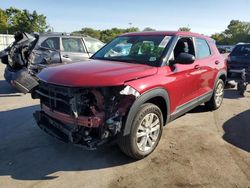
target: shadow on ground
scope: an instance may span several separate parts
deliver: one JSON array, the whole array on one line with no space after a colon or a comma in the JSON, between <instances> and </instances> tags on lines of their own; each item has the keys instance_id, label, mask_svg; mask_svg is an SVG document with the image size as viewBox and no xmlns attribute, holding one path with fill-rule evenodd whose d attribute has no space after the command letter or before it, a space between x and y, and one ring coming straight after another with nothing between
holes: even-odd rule
<instances>
[{"instance_id":1,"label":"shadow on ground","mask_svg":"<svg viewBox=\"0 0 250 188\"><path fill-rule=\"evenodd\" d=\"M4 80L0 80L0 97L4 97L15 96L21 96L21 94L17 93L18 91L11 86L8 82Z\"/></svg>"},{"instance_id":2,"label":"shadow on ground","mask_svg":"<svg viewBox=\"0 0 250 188\"><path fill-rule=\"evenodd\" d=\"M231 99L235 99L244 98L244 96L243 96L239 93L240 92L235 89L227 89L226 91L225 89L224 98Z\"/></svg>"},{"instance_id":3,"label":"shadow on ground","mask_svg":"<svg viewBox=\"0 0 250 188\"><path fill-rule=\"evenodd\" d=\"M241 113L233 117L226 122L224 123L223 127L225 134L223 135L223 139L229 143L248 152L250 152L250 110L248 110L246 111Z\"/></svg>"},{"instance_id":4,"label":"shadow on ground","mask_svg":"<svg viewBox=\"0 0 250 188\"><path fill-rule=\"evenodd\" d=\"M32 113L39 108L39 104L34 106L26 107L8 111L0 112L0 123L1 127L0 136L0 176L10 176L15 179L28 180L39 180L52 179L57 177L50 174L60 171L83 171L107 168L121 165L133 162L133 161L121 153L119 149L115 146L111 146L101 150L91 151L87 151L69 144L63 143L47 135L37 127L32 117Z\"/></svg>"}]
</instances>

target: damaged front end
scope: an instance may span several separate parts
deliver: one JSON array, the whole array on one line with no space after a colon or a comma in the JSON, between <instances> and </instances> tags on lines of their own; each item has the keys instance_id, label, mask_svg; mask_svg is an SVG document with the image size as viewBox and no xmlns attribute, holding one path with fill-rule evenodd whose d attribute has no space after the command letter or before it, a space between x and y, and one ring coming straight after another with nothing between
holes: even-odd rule
<instances>
[{"instance_id":1,"label":"damaged front end","mask_svg":"<svg viewBox=\"0 0 250 188\"><path fill-rule=\"evenodd\" d=\"M39 127L51 135L66 142L70 142L84 147L88 149L95 149L99 146L110 141L114 141L117 135L123 128L125 118L131 106L135 100L140 95L136 90L129 86L104 87L100 88L72 88L54 85L41 82L36 90L32 94L32 98L40 98L41 102L41 111L37 111L33 114Z\"/></svg>"}]
</instances>

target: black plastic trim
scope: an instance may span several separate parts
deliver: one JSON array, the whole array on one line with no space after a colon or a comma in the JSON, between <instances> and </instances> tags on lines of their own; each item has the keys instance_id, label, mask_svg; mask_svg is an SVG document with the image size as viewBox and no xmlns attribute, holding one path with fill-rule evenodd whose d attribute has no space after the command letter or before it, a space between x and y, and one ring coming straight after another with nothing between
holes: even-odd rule
<instances>
[{"instance_id":1,"label":"black plastic trim","mask_svg":"<svg viewBox=\"0 0 250 188\"><path fill-rule=\"evenodd\" d=\"M129 134L132 126L133 121L137 113L140 106L149 100L154 98L157 97L161 97L165 100L167 107L167 116L166 123L169 121L170 117L170 101L169 96L166 90L162 88L156 88L146 92L141 95L136 99L131 107L127 116L125 125L123 133L124 137L125 136Z\"/></svg>"},{"instance_id":2,"label":"black plastic trim","mask_svg":"<svg viewBox=\"0 0 250 188\"><path fill-rule=\"evenodd\" d=\"M209 92L188 102L178 107L177 108L175 112L171 114L170 119L170 121L172 121L189 111L203 103L209 101L213 95L213 91L212 91L210 92Z\"/></svg>"}]
</instances>

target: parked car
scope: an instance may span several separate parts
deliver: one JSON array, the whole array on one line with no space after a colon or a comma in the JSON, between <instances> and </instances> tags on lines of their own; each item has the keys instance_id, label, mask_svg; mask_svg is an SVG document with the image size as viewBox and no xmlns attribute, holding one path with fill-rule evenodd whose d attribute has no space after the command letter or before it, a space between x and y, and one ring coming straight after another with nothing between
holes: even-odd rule
<instances>
[{"instance_id":1,"label":"parked car","mask_svg":"<svg viewBox=\"0 0 250 188\"><path fill-rule=\"evenodd\" d=\"M29 74L33 76L35 75L43 69L49 66L54 66L62 64L75 62L80 61L84 61L88 59L98 50L105 44L100 41L96 39L86 36L83 37L79 36L73 36L63 33L56 33L30 34L19 32L15 35L15 40L13 44L0 53L0 59L7 65L4 73L5 79L20 91L25 93L30 91L30 88L33 88L35 83L34 78L31 78Z\"/></svg>"},{"instance_id":2,"label":"parked car","mask_svg":"<svg viewBox=\"0 0 250 188\"><path fill-rule=\"evenodd\" d=\"M39 35L38 41L35 46L31 55L30 60L31 64L29 68L31 73L36 74L44 68L44 63L40 63L40 60L36 61L36 58L40 58L45 52L50 50L58 52L50 57L50 62L45 63L45 65L59 63L67 63L87 60L105 44L100 41L96 39L87 36L83 37L79 36L72 36L68 34L60 33L46 33Z\"/></svg>"},{"instance_id":3,"label":"parked car","mask_svg":"<svg viewBox=\"0 0 250 188\"><path fill-rule=\"evenodd\" d=\"M227 62L228 64L228 74L230 78L232 74L230 71L239 71L243 69L246 69L247 72L250 72L250 43L241 43L237 44L230 54L229 54Z\"/></svg>"},{"instance_id":4,"label":"parked car","mask_svg":"<svg viewBox=\"0 0 250 188\"><path fill-rule=\"evenodd\" d=\"M163 127L172 121L200 104L205 103L207 109L215 110L222 105L227 72L225 61L218 51L213 40L205 36L188 32L139 32L125 34L116 38L100 50L85 63L77 63L48 68L43 70L37 75L39 79L39 85L32 94L32 98L40 98L41 104L41 110L35 112L34 116L39 127L56 138L90 149L95 149L102 145L112 142L117 142L122 151L129 156L136 159L141 159L153 152L161 137Z\"/></svg>"},{"instance_id":5,"label":"parked car","mask_svg":"<svg viewBox=\"0 0 250 188\"><path fill-rule=\"evenodd\" d=\"M234 47L234 45L217 45L217 47L219 51L221 54L228 53L232 52L232 51Z\"/></svg>"}]
</instances>

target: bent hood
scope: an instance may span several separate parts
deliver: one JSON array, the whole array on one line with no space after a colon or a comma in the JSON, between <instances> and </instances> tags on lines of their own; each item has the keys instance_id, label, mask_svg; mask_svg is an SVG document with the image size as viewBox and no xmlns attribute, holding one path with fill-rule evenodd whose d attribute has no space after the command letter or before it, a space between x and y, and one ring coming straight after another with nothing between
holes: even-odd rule
<instances>
[{"instance_id":1,"label":"bent hood","mask_svg":"<svg viewBox=\"0 0 250 188\"><path fill-rule=\"evenodd\" d=\"M40 80L49 83L57 85L67 86L74 87L89 87L108 86L123 85L127 81L138 79L144 77L151 76L157 72L157 68L151 66L139 64L125 63L121 62L98 60L89 60L87 61L74 63L47 68L41 71L37 76Z\"/></svg>"}]
</instances>

